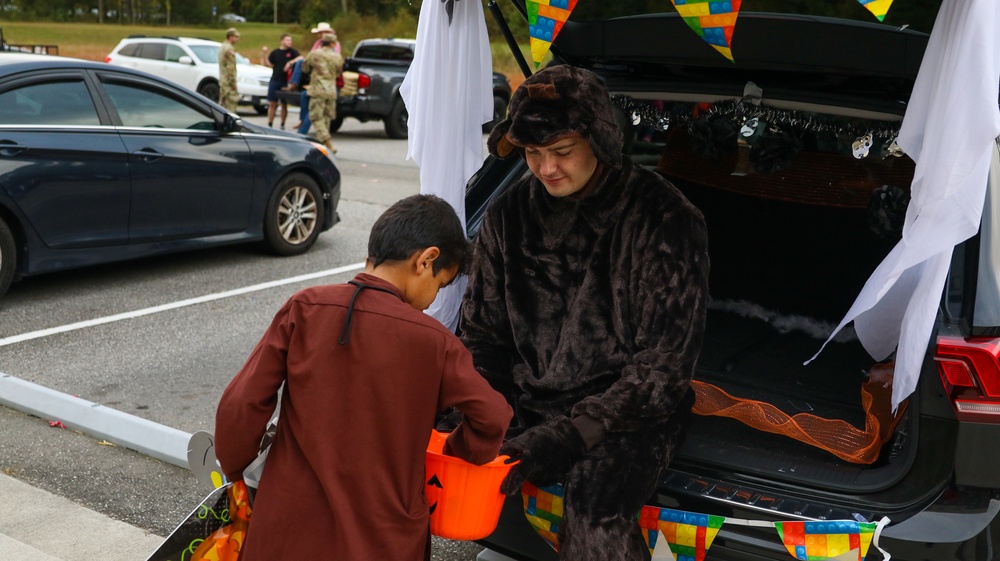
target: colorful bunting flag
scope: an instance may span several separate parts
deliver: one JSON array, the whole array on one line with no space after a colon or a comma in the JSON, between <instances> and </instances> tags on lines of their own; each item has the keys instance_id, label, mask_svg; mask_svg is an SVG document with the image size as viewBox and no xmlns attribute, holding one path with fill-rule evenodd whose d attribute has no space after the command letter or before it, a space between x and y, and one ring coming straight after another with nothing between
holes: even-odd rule
<instances>
[{"instance_id":1,"label":"colorful bunting flag","mask_svg":"<svg viewBox=\"0 0 1000 561\"><path fill-rule=\"evenodd\" d=\"M877 523L862 523L844 520L823 522L775 522L774 525L786 548L795 558L804 561L817 561L832 558L852 559L856 561L863 560L872 541ZM850 553L856 551L855 555Z\"/></svg>"},{"instance_id":2,"label":"colorful bunting flag","mask_svg":"<svg viewBox=\"0 0 1000 561\"><path fill-rule=\"evenodd\" d=\"M529 483L525 483L522 489L522 496L526 517L531 525L542 538L558 552L558 533L563 515L563 490L561 485L556 485L539 488Z\"/></svg>"},{"instance_id":3,"label":"colorful bunting flag","mask_svg":"<svg viewBox=\"0 0 1000 561\"><path fill-rule=\"evenodd\" d=\"M639 525L644 531L644 537L652 555L660 539L664 539L668 544L677 561L703 561L709 548L725 521L725 517L700 514L650 506L644 506L639 515Z\"/></svg>"},{"instance_id":4,"label":"colorful bunting flag","mask_svg":"<svg viewBox=\"0 0 1000 561\"><path fill-rule=\"evenodd\" d=\"M858 2L871 12L871 13L877 17L880 22L883 21L893 1L894 0L858 0Z\"/></svg>"},{"instance_id":5,"label":"colorful bunting flag","mask_svg":"<svg viewBox=\"0 0 1000 561\"><path fill-rule=\"evenodd\" d=\"M731 61L734 61L731 49L732 37L742 0L671 0L674 6L690 28L705 41Z\"/></svg>"},{"instance_id":6,"label":"colorful bunting flag","mask_svg":"<svg viewBox=\"0 0 1000 561\"><path fill-rule=\"evenodd\" d=\"M774 527L782 543L793 557L802 561L863 561L871 544L878 547L877 535L889 521L886 517L879 522L858 522L851 520L842 520L807 522L770 522L747 520L648 506L642 508L637 518L653 560L674 559L678 561L704 561L708 551L722 526L728 523L750 526ZM557 484L540 488L526 482L522 489L522 496L526 517L529 523L546 542L558 551L558 534L564 511L562 485ZM887 560L889 554L880 549Z\"/></svg>"},{"instance_id":7,"label":"colorful bunting flag","mask_svg":"<svg viewBox=\"0 0 1000 561\"><path fill-rule=\"evenodd\" d=\"M526 6L528 17L531 53L536 69L540 64L574 8L579 0L526 0Z\"/></svg>"}]
</instances>

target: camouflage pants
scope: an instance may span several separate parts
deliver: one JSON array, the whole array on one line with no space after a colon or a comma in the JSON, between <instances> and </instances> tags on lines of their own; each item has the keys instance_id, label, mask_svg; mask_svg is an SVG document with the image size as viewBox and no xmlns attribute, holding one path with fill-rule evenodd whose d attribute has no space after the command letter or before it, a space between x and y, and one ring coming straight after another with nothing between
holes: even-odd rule
<instances>
[{"instance_id":1,"label":"camouflage pants","mask_svg":"<svg viewBox=\"0 0 1000 561\"><path fill-rule=\"evenodd\" d=\"M337 100L335 97L327 98L318 98L311 95L309 106L309 115L312 122L316 137L319 142L324 143L330 139L330 121L336 118L336 104Z\"/></svg>"},{"instance_id":2,"label":"camouflage pants","mask_svg":"<svg viewBox=\"0 0 1000 561\"><path fill-rule=\"evenodd\" d=\"M224 84L220 84L219 104L228 111L236 114L240 95L235 87L229 88Z\"/></svg>"}]
</instances>

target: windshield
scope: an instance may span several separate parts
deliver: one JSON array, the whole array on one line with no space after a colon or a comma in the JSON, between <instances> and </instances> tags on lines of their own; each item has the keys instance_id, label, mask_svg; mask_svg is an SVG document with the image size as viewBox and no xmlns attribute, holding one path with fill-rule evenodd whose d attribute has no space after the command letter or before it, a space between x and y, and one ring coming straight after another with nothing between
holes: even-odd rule
<instances>
[{"instance_id":1,"label":"windshield","mask_svg":"<svg viewBox=\"0 0 1000 561\"><path fill-rule=\"evenodd\" d=\"M878 23L877 18L856 0L742 0L740 12L767 12L830 17ZM600 20L634 15L660 13L676 13L672 5L666 0L616 0L611 2L589 1L579 2L569 18L576 21ZM900 0L892 3L882 23L887 25L900 27L905 26L926 33L930 32L940 4L942 0Z\"/></svg>"},{"instance_id":2,"label":"windshield","mask_svg":"<svg viewBox=\"0 0 1000 561\"><path fill-rule=\"evenodd\" d=\"M236 53L236 58L237 64L245 65L249 65L253 63L246 57L238 53Z\"/></svg>"},{"instance_id":3,"label":"windshield","mask_svg":"<svg viewBox=\"0 0 1000 561\"><path fill-rule=\"evenodd\" d=\"M189 47L200 61L207 64L218 63L218 56L219 46L215 45L189 45Z\"/></svg>"}]
</instances>

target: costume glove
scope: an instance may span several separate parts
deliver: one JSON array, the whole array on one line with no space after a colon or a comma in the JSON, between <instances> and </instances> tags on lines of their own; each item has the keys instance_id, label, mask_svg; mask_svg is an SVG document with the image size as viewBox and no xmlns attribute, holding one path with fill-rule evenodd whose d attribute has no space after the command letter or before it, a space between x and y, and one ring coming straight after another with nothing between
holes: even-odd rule
<instances>
[{"instance_id":1,"label":"costume glove","mask_svg":"<svg viewBox=\"0 0 1000 561\"><path fill-rule=\"evenodd\" d=\"M560 480L585 453L585 443L580 433L568 417L559 416L541 425L530 428L520 435L506 442L501 448L500 453L508 455L513 459L520 459L520 463L514 466L501 485L501 491L507 495L515 495L519 493L526 480L540 486L550 485Z\"/></svg>"}]
</instances>

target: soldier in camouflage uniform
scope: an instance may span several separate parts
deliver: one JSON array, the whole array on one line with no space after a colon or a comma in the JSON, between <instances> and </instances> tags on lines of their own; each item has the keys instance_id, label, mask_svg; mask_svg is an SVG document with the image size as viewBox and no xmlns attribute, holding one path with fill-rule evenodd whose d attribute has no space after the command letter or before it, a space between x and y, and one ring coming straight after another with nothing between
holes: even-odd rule
<instances>
[{"instance_id":1,"label":"soldier in camouflage uniform","mask_svg":"<svg viewBox=\"0 0 1000 561\"><path fill-rule=\"evenodd\" d=\"M228 112L236 113L240 95L237 88L237 70L236 53L233 45L239 41L240 33L234 28L229 28L226 32L226 40L221 44L218 55L220 69L219 77L220 81L219 102Z\"/></svg>"},{"instance_id":2,"label":"soldier in camouflage uniform","mask_svg":"<svg viewBox=\"0 0 1000 561\"><path fill-rule=\"evenodd\" d=\"M337 97L336 78L343 71L344 58L333 49L336 38L333 34L324 34L321 38L322 47L310 53L304 60L302 71L310 73L310 85L308 90L310 98L309 113L314 127L317 140L327 146L333 154L337 152L332 143L329 129L331 120L336 119L336 107Z\"/></svg>"}]
</instances>

